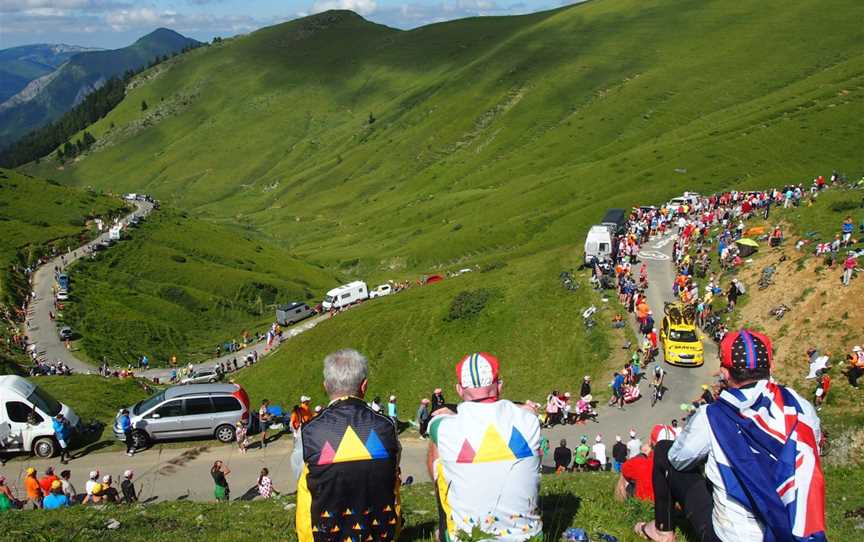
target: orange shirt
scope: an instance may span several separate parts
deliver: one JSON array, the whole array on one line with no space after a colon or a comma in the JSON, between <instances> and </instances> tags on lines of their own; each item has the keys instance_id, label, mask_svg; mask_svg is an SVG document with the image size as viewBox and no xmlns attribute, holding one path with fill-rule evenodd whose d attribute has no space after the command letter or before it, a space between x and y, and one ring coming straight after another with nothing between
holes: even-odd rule
<instances>
[{"instance_id":1,"label":"orange shirt","mask_svg":"<svg viewBox=\"0 0 864 542\"><path fill-rule=\"evenodd\" d=\"M28 499L39 499L42 495L41 489L38 480L34 477L28 475L25 479L25 486Z\"/></svg>"}]
</instances>

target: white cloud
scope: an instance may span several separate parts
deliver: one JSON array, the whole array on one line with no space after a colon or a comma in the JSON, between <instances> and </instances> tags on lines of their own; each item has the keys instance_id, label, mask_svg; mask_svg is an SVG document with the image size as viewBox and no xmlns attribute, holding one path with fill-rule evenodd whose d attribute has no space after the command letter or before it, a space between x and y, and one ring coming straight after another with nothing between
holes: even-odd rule
<instances>
[{"instance_id":1,"label":"white cloud","mask_svg":"<svg viewBox=\"0 0 864 542\"><path fill-rule=\"evenodd\" d=\"M134 27L159 25L157 26L173 25L176 21L173 12L161 12L151 7L141 7L129 9L117 9L106 14L105 21L116 31L122 31Z\"/></svg>"},{"instance_id":2,"label":"white cloud","mask_svg":"<svg viewBox=\"0 0 864 542\"><path fill-rule=\"evenodd\" d=\"M367 16L373 14L377 9L377 4L375 0L314 0L312 7L312 12L317 13L329 10L350 10L362 15Z\"/></svg>"}]
</instances>

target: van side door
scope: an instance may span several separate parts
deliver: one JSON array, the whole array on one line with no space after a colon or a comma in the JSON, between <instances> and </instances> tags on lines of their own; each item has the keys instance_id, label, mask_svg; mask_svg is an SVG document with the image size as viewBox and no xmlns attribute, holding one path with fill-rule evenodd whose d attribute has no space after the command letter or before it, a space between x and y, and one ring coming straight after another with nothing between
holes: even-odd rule
<instances>
[{"instance_id":1,"label":"van side door","mask_svg":"<svg viewBox=\"0 0 864 542\"><path fill-rule=\"evenodd\" d=\"M32 406L21 401L10 400L5 402L4 410L9 426L9 443L6 449L13 450L29 451L31 447L32 441L36 436L40 436L44 431L40 426L45 420Z\"/></svg>"},{"instance_id":2,"label":"van side door","mask_svg":"<svg viewBox=\"0 0 864 542\"><path fill-rule=\"evenodd\" d=\"M212 435L214 430L213 417L214 411L212 402L210 396L185 398L184 414L182 423L183 427L184 436L208 436Z\"/></svg>"}]
</instances>

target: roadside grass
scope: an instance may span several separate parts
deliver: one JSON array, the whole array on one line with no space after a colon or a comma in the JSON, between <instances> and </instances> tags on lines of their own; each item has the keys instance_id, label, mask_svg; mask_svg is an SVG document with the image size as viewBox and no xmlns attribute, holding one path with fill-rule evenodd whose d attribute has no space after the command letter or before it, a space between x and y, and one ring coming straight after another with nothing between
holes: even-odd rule
<instances>
[{"instance_id":1,"label":"roadside grass","mask_svg":"<svg viewBox=\"0 0 864 542\"><path fill-rule=\"evenodd\" d=\"M331 273L300 261L284 250L248 232L197 220L168 208L155 212L137 228L128 229L129 237L90 259L82 259L71 268L72 298L61 318L83 336L75 345L97 364L105 359L122 367L129 363L135 364L142 353L148 356L153 367L165 365L173 354L181 364L208 359L214 355L217 344L233 339L240 341L242 331L264 331L275 318L275 304L293 301L305 301L311 304L328 288L339 283Z\"/></svg>"},{"instance_id":2,"label":"roadside grass","mask_svg":"<svg viewBox=\"0 0 864 542\"><path fill-rule=\"evenodd\" d=\"M345 347L358 349L370 359L368 399L397 395L402 418L412 419L421 398L430 396L433 389L440 386L448 399L455 400L455 364L465 355L482 350L499 356L506 397L520 401L529 399L542 403L552 389L577 391L584 374L592 374L599 389L606 383L605 371L612 372L613 341L624 342L619 331L611 336L611 317L619 308L614 294L608 304L601 303L581 273L577 278L581 285L574 293L562 288L557 273L569 267L572 256L566 249L535 256L510 260L506 267L486 273L473 272L435 284L411 288L398 294L363 303L282 344L279 349L236 377L256 403L264 398L292 407L304 393L320 404L327 404L322 387L322 361L327 354ZM483 310L462 319L448 320L452 301L462 293L482 291L491 292ZM580 313L593 303L599 307L594 328L586 331Z\"/></svg>"},{"instance_id":3,"label":"roadside grass","mask_svg":"<svg viewBox=\"0 0 864 542\"><path fill-rule=\"evenodd\" d=\"M95 375L73 375L67 376L38 377L29 379L57 400L71 407L85 424L96 421L102 425L101 430L82 435L73 444L73 454L91 452L114 446L116 442L112 432L113 422L119 408L131 405L151 395L138 380L130 379L105 378Z\"/></svg>"},{"instance_id":4,"label":"roadside grass","mask_svg":"<svg viewBox=\"0 0 864 542\"><path fill-rule=\"evenodd\" d=\"M12 540L82 540L105 537L122 542L169 541L181 540L218 542L254 539L296 541L294 496L251 501L235 500L228 504L181 502L162 502L143 506L75 507L59 511L33 511L11 512L0 515L0 528ZM618 503L611 497L616 477L610 473L543 475L541 483L541 505L544 528L543 541L560 541L561 532L570 527L584 528L593 537L598 531L614 535L622 542L637 542L641 540L632 530L633 523L650 519L653 514L649 506L633 501ZM860 469L828 469L826 474L829 481L826 503L829 539L848 541L858 539L857 519L843 517L845 512L864 506L864 497L858 490L864 479ZM403 515L405 522L400 540L407 541L420 540L433 541L437 520L437 511L432 484L420 484L402 488ZM121 524L116 530L108 530L106 525L114 518Z\"/></svg>"}]
</instances>

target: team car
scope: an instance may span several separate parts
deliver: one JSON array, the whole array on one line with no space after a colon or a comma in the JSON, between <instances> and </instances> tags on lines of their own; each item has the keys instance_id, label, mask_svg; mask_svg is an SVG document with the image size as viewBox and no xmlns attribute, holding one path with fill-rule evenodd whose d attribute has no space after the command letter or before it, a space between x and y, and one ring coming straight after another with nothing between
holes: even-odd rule
<instances>
[{"instance_id":1,"label":"team car","mask_svg":"<svg viewBox=\"0 0 864 542\"><path fill-rule=\"evenodd\" d=\"M693 307L677 303L667 303L664 309L665 314L661 325L660 336L665 361L670 364L680 366L701 366L704 362L704 349L701 335L695 323L695 311Z\"/></svg>"}]
</instances>

